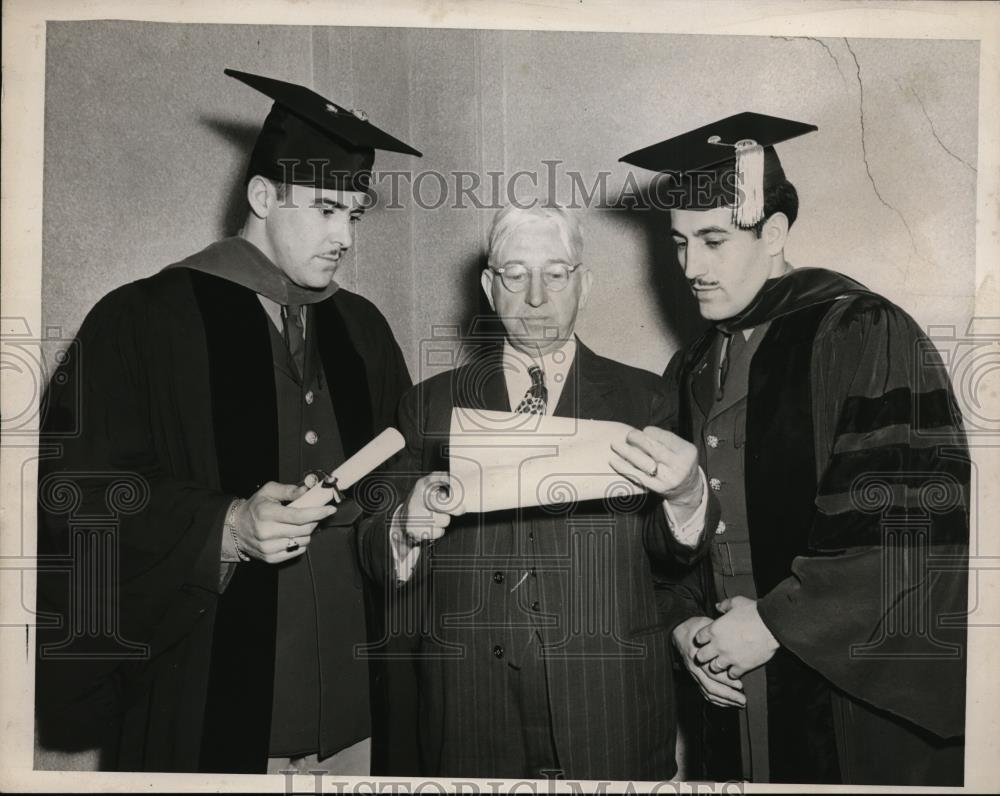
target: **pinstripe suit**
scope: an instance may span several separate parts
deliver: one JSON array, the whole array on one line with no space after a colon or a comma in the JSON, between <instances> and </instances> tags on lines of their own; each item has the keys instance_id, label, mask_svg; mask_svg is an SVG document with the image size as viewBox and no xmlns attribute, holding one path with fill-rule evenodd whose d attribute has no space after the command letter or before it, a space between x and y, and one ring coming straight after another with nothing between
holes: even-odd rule
<instances>
[{"instance_id":1,"label":"pinstripe suit","mask_svg":"<svg viewBox=\"0 0 1000 796\"><path fill-rule=\"evenodd\" d=\"M669 633L658 616L654 590L654 568L677 557L692 559L703 551L680 546L671 536L658 501L644 496L620 502L595 501L455 517L443 538L422 552L414 577L400 592L419 606L422 623L417 655L422 773L435 776L539 777L525 756L524 717L526 688L532 713L546 714L556 767L568 778L663 780L675 774L675 726ZM476 362L429 379L404 395L399 420L407 445L398 495L405 496L416 475L447 467L446 446L452 406L511 411L498 351ZM580 344L554 414L670 428L674 420L675 398L654 375L601 357ZM377 577L387 577L387 516L363 527L360 550L367 569ZM718 517L713 503L705 522L711 528Z\"/></svg>"}]
</instances>

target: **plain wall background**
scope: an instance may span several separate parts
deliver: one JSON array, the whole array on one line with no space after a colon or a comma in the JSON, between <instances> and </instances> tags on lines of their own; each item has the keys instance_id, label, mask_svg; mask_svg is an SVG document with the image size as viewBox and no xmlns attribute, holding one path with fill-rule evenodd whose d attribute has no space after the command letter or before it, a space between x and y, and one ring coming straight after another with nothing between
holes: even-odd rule
<instances>
[{"instance_id":1,"label":"plain wall background","mask_svg":"<svg viewBox=\"0 0 1000 796\"><path fill-rule=\"evenodd\" d=\"M539 195L569 199L570 170L589 188L605 170L610 199L626 184L629 169L616 161L622 154L738 111L751 110L816 123L820 130L778 147L787 174L800 191L801 210L786 253L793 265L830 267L855 277L907 309L922 325L953 324L964 330L973 313L978 51L976 41L790 38L377 28L198 25L115 22L57 22L47 28L42 323L71 335L98 298L122 283L148 275L237 229L242 211L239 190L250 147L271 101L221 72L227 66L309 85L343 106L364 108L371 120L424 152L423 159L378 152L376 170L438 171L454 186L453 172L535 172ZM428 210L404 194L400 210L377 206L358 225L355 245L338 272L339 283L372 299L388 317L416 379L440 369L423 363L422 341L467 323L481 308L477 276L492 210L446 205ZM582 339L602 354L659 372L677 347L701 327L676 264L662 216L604 206L585 209L585 259L595 272L595 289L577 327ZM424 201L434 203L441 187L435 178L421 180ZM560 160L552 187L544 160ZM517 184L522 199L533 193L524 177ZM640 185L651 175L635 169Z\"/></svg>"}]
</instances>

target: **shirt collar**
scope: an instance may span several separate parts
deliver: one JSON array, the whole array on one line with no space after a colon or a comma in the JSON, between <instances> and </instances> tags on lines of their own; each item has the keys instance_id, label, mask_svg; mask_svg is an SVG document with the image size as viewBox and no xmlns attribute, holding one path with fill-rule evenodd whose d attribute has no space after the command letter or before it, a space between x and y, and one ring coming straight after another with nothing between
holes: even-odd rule
<instances>
[{"instance_id":1,"label":"shirt collar","mask_svg":"<svg viewBox=\"0 0 1000 796\"><path fill-rule=\"evenodd\" d=\"M549 351L539 357L533 357L513 347L505 337L502 353L504 372L526 373L531 365L538 365L544 371L547 383L554 381L563 381L575 358L577 351L577 341L575 335L565 342L560 348ZM562 379L555 380L556 375L562 375Z\"/></svg>"}]
</instances>

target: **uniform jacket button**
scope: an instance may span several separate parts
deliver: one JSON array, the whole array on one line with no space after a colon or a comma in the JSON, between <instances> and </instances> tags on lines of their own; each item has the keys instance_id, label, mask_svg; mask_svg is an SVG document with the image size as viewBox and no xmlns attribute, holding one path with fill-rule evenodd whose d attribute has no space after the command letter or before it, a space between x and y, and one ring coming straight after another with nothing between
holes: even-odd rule
<instances>
[{"instance_id":1,"label":"uniform jacket button","mask_svg":"<svg viewBox=\"0 0 1000 796\"><path fill-rule=\"evenodd\" d=\"M720 520L715 531L716 534L723 534L726 530L726 526L724 522Z\"/></svg>"},{"instance_id":2,"label":"uniform jacket button","mask_svg":"<svg viewBox=\"0 0 1000 796\"><path fill-rule=\"evenodd\" d=\"M494 582L497 584L502 584L504 581L504 573L500 571L494 572L492 577Z\"/></svg>"},{"instance_id":3,"label":"uniform jacket button","mask_svg":"<svg viewBox=\"0 0 1000 796\"><path fill-rule=\"evenodd\" d=\"M315 396L312 390L308 390L304 396L305 403L308 405L312 405L315 399Z\"/></svg>"},{"instance_id":4,"label":"uniform jacket button","mask_svg":"<svg viewBox=\"0 0 1000 796\"><path fill-rule=\"evenodd\" d=\"M532 602L531 606L531 610L536 612L540 610L540 602L536 600Z\"/></svg>"},{"instance_id":5,"label":"uniform jacket button","mask_svg":"<svg viewBox=\"0 0 1000 796\"><path fill-rule=\"evenodd\" d=\"M498 659L502 659L504 655L504 650L502 646L496 645L493 649L493 655Z\"/></svg>"},{"instance_id":6,"label":"uniform jacket button","mask_svg":"<svg viewBox=\"0 0 1000 796\"><path fill-rule=\"evenodd\" d=\"M708 435L706 439L707 444L710 448L714 449L718 447L719 443L719 438L714 435Z\"/></svg>"},{"instance_id":7,"label":"uniform jacket button","mask_svg":"<svg viewBox=\"0 0 1000 796\"><path fill-rule=\"evenodd\" d=\"M305 435L304 438L307 444L311 445L315 445L318 441L318 434L312 430L308 430Z\"/></svg>"},{"instance_id":8,"label":"uniform jacket button","mask_svg":"<svg viewBox=\"0 0 1000 796\"><path fill-rule=\"evenodd\" d=\"M722 481L717 478L711 478L709 481L709 485L713 491L717 492L721 490L722 485Z\"/></svg>"}]
</instances>

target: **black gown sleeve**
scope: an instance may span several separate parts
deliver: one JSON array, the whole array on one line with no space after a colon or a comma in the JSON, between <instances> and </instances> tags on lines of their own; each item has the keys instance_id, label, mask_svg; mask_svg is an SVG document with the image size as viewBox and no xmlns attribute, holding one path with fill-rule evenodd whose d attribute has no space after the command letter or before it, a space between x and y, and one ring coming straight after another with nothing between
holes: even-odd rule
<instances>
[{"instance_id":1,"label":"black gown sleeve","mask_svg":"<svg viewBox=\"0 0 1000 796\"><path fill-rule=\"evenodd\" d=\"M56 746L71 746L88 738L87 731L73 735L72 727L101 727L121 713L123 693L121 674L126 667L135 672L150 664L159 652L186 634L212 604L220 591L219 560L223 519L233 496L209 487L166 454L153 427L167 425L169 397L158 393L149 374L167 360L173 334L163 328L138 287L131 284L108 295L87 316L66 360L54 374L45 397L40 447L46 453L39 467L38 544L40 571L38 580L37 699L42 742L53 739ZM205 460L205 451L190 451L191 459Z\"/></svg>"},{"instance_id":2,"label":"black gown sleeve","mask_svg":"<svg viewBox=\"0 0 1000 796\"><path fill-rule=\"evenodd\" d=\"M965 624L968 544L969 461L961 417L939 355L909 316L881 299L864 298L839 301L825 319L814 345L812 373L818 485L815 520L808 530L811 554L794 559L791 574L757 602L761 617L780 643L843 690L857 698L909 720L945 738L964 732L965 676Z\"/></svg>"}]
</instances>

